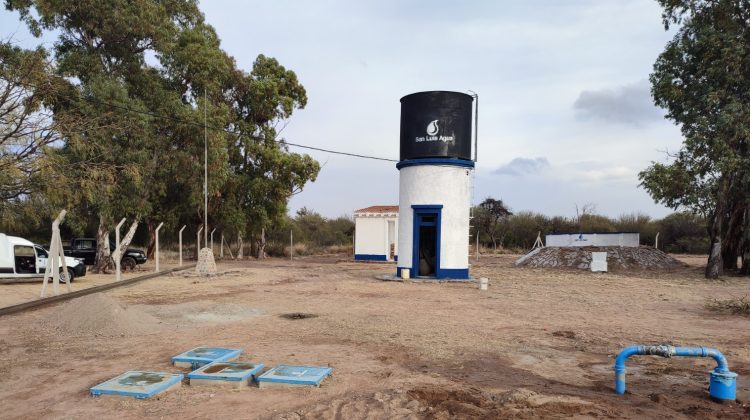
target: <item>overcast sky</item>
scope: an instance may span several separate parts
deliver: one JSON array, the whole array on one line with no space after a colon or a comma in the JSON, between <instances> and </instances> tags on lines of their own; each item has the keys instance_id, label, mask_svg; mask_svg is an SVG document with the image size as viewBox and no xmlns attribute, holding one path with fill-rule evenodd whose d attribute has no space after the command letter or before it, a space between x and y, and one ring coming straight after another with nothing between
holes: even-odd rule
<instances>
[{"instance_id":1,"label":"overcast sky","mask_svg":"<svg viewBox=\"0 0 750 420\"><path fill-rule=\"evenodd\" d=\"M409 93L428 90L476 91L480 96L479 160L476 174L475 203L489 196L502 199L515 211L530 210L553 215L574 215L576 204L594 203L598 212L612 216L639 211L659 218L672 211L656 204L638 184L637 173L653 161L665 161L665 151L680 148L680 132L651 102L648 77L656 58L672 35L663 31L658 4L653 0L416 1L392 0L351 1L341 0L289 1L210 0L200 6L221 38L223 47L247 71L258 54L276 57L284 66L295 71L308 92L308 107L297 111L282 134L289 142L398 159L400 98ZM331 217L351 213L359 207L398 203L398 173L395 164L313 152L323 167L317 180L290 201L291 213L304 206ZM17 29L16 38L28 38L15 15L2 10L0 17L3 38Z\"/></svg>"}]
</instances>

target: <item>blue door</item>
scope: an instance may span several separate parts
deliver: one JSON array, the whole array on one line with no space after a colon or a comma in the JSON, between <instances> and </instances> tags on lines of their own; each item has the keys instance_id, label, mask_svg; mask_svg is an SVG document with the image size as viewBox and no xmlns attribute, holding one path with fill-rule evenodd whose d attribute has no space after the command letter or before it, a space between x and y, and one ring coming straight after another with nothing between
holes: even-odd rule
<instances>
[{"instance_id":1,"label":"blue door","mask_svg":"<svg viewBox=\"0 0 750 420\"><path fill-rule=\"evenodd\" d=\"M441 215L442 205L413 205L414 216L413 225L413 242L412 271L415 276L424 277L436 277L440 271L440 243Z\"/></svg>"}]
</instances>

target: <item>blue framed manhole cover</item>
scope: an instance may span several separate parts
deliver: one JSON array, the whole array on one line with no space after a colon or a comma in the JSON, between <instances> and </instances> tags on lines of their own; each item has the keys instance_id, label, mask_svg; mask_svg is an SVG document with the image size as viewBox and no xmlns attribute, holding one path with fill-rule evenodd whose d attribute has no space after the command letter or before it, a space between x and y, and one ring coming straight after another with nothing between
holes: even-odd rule
<instances>
[{"instance_id":1,"label":"blue framed manhole cover","mask_svg":"<svg viewBox=\"0 0 750 420\"><path fill-rule=\"evenodd\" d=\"M277 385L284 386L319 386L324 379L332 373L333 369L328 367L305 366L287 365L279 365L266 372L257 378L260 387L265 387Z\"/></svg>"},{"instance_id":2,"label":"blue framed manhole cover","mask_svg":"<svg viewBox=\"0 0 750 420\"><path fill-rule=\"evenodd\" d=\"M241 362L213 362L202 367L186 375L190 380L190 385L228 386L241 388L249 385L257 376L264 367L263 363Z\"/></svg>"},{"instance_id":3,"label":"blue framed manhole cover","mask_svg":"<svg viewBox=\"0 0 750 420\"><path fill-rule=\"evenodd\" d=\"M172 362L174 366L195 369L201 366L214 362L219 361L223 362L227 361L231 361L235 359L242 353L242 349L232 349L216 347L198 347L173 357L172 358Z\"/></svg>"},{"instance_id":4,"label":"blue framed manhole cover","mask_svg":"<svg viewBox=\"0 0 750 420\"><path fill-rule=\"evenodd\" d=\"M89 390L92 396L98 396L107 395L132 397L140 399L148 398L172 388L179 388L185 375L159 372L129 371L121 375L93 387Z\"/></svg>"}]
</instances>

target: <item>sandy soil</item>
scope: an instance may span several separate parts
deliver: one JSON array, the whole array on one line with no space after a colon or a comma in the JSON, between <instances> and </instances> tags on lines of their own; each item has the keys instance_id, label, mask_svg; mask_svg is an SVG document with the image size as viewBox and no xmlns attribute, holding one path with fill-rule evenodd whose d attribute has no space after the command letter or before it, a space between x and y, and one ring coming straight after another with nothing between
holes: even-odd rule
<instances>
[{"instance_id":1,"label":"sandy soil","mask_svg":"<svg viewBox=\"0 0 750 420\"><path fill-rule=\"evenodd\" d=\"M489 291L479 291L475 283L402 283L377 281L373 276L394 272L394 265L353 263L336 256L303 258L293 262L278 259L220 263L223 276L207 279L177 273L105 293L106 297L128 307L130 324L138 310L149 324L148 333L118 333L117 328L71 332L47 327L60 314L71 316L70 302L0 319L0 418L133 418L156 417L207 418L460 418L471 417L750 418L750 317L714 314L703 308L707 299L748 295L750 281L734 277L720 282L703 281L698 258L688 267L671 272L603 273L512 267L515 256L482 257L473 267L474 273L491 279ZM88 388L127 370L186 372L169 365L170 357L200 344L245 348L242 359L272 365L283 363L333 366L335 374L319 388L253 388L239 391L187 386L148 400L89 397ZM737 403L721 404L708 400L707 373L713 366L712 360L635 357L629 362L627 396L613 394L613 357L625 345L663 343L713 346L723 351L739 378ZM318 315L304 320L283 316L294 312Z\"/></svg>"}]
</instances>

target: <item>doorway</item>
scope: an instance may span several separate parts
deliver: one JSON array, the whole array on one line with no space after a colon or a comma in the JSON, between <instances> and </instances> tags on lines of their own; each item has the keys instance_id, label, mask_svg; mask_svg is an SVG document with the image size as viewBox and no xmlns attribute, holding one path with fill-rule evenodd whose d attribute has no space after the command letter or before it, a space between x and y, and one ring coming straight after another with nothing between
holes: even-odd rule
<instances>
[{"instance_id":1,"label":"doorway","mask_svg":"<svg viewBox=\"0 0 750 420\"><path fill-rule=\"evenodd\" d=\"M395 257L395 240L396 242L395 233L395 221L387 221L387 242L388 246L387 255L387 261L393 261Z\"/></svg>"},{"instance_id":2,"label":"doorway","mask_svg":"<svg viewBox=\"0 0 750 420\"><path fill-rule=\"evenodd\" d=\"M418 206L413 206L414 212L414 233L412 270L417 276L424 277L437 277L440 269L440 223L442 206L433 206L422 205Z\"/></svg>"}]
</instances>

